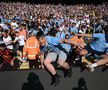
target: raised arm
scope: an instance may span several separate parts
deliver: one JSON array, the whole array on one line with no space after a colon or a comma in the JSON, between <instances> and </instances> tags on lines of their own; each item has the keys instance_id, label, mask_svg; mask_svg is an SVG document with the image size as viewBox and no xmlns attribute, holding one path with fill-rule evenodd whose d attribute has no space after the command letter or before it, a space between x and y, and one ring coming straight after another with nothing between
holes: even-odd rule
<instances>
[{"instance_id":1,"label":"raised arm","mask_svg":"<svg viewBox=\"0 0 108 90\"><path fill-rule=\"evenodd\" d=\"M77 45L78 47L78 43L74 41L73 41L70 39L60 39L60 43L65 43L75 45Z\"/></svg>"},{"instance_id":2,"label":"raised arm","mask_svg":"<svg viewBox=\"0 0 108 90\"><path fill-rule=\"evenodd\" d=\"M92 34L76 34L74 35L85 37L87 37L91 38L92 36Z\"/></svg>"}]
</instances>

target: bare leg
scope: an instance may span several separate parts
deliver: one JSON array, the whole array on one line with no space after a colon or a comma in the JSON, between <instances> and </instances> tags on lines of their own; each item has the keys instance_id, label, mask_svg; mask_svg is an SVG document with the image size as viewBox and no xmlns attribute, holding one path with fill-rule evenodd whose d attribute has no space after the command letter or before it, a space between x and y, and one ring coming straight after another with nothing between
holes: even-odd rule
<instances>
[{"instance_id":1,"label":"bare leg","mask_svg":"<svg viewBox=\"0 0 108 90\"><path fill-rule=\"evenodd\" d=\"M44 59L44 55L41 55L39 56L41 64L41 68L44 69L44 64L43 66Z\"/></svg>"},{"instance_id":2,"label":"bare leg","mask_svg":"<svg viewBox=\"0 0 108 90\"><path fill-rule=\"evenodd\" d=\"M68 75L69 79L72 75L72 70L68 63L62 60L59 60L57 63L62 67L63 67L64 78L66 78Z\"/></svg>"},{"instance_id":3,"label":"bare leg","mask_svg":"<svg viewBox=\"0 0 108 90\"><path fill-rule=\"evenodd\" d=\"M102 59L100 59L100 60L96 62L97 66L103 65L108 63L108 55L104 54L105 55L100 55L104 58Z\"/></svg>"},{"instance_id":4,"label":"bare leg","mask_svg":"<svg viewBox=\"0 0 108 90\"><path fill-rule=\"evenodd\" d=\"M62 60L58 60L58 62L57 63L62 67L65 69L69 69L70 67L68 63Z\"/></svg>"},{"instance_id":5,"label":"bare leg","mask_svg":"<svg viewBox=\"0 0 108 90\"><path fill-rule=\"evenodd\" d=\"M103 65L107 63L108 63L108 59L103 59L99 60L97 63L96 61L97 66Z\"/></svg>"},{"instance_id":6,"label":"bare leg","mask_svg":"<svg viewBox=\"0 0 108 90\"><path fill-rule=\"evenodd\" d=\"M56 71L54 67L51 63L51 60L49 59L45 59L44 64L48 70L52 75L55 75L56 73Z\"/></svg>"},{"instance_id":7,"label":"bare leg","mask_svg":"<svg viewBox=\"0 0 108 90\"><path fill-rule=\"evenodd\" d=\"M94 63L90 65L89 66L90 71L94 71L94 67L95 67L106 64L108 63L108 55L100 55L104 58L102 59L101 59L95 63Z\"/></svg>"},{"instance_id":8,"label":"bare leg","mask_svg":"<svg viewBox=\"0 0 108 90\"><path fill-rule=\"evenodd\" d=\"M48 54L45 60L44 59L44 64L49 72L51 73L52 80L51 85L55 84L54 85L55 87L58 83L59 85L60 79L59 81L60 77L57 73L54 66L53 66L51 62L55 61L57 57L57 54L53 52L49 53Z\"/></svg>"},{"instance_id":9,"label":"bare leg","mask_svg":"<svg viewBox=\"0 0 108 90\"><path fill-rule=\"evenodd\" d=\"M17 53L22 59L22 55L21 50L20 52L18 49Z\"/></svg>"}]
</instances>

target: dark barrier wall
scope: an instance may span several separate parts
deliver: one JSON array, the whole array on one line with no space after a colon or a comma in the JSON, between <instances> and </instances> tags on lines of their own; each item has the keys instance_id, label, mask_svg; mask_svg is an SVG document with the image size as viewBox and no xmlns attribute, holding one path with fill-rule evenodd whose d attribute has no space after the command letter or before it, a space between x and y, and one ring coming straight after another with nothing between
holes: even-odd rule
<instances>
[{"instance_id":1,"label":"dark barrier wall","mask_svg":"<svg viewBox=\"0 0 108 90\"><path fill-rule=\"evenodd\" d=\"M63 73L60 71L59 70L57 71L59 75L61 75L60 83L55 87L50 85L51 79L50 75L45 71L47 70L26 70L16 71L12 71L0 72L0 90L108 90L108 70L104 72L101 71L102 68L100 67L95 69L95 72L92 72L92 73L86 70L85 71L81 73L79 68L73 68L73 74L71 78L65 78L63 77Z\"/></svg>"}]
</instances>

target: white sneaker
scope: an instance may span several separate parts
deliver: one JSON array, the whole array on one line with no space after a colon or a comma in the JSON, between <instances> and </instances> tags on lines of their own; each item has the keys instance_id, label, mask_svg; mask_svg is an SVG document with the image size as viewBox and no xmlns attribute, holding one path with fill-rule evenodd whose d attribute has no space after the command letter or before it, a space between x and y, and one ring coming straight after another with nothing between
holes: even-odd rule
<instances>
[{"instance_id":1,"label":"white sneaker","mask_svg":"<svg viewBox=\"0 0 108 90\"><path fill-rule=\"evenodd\" d=\"M94 67L90 66L92 65L87 65L87 67L90 72L94 72Z\"/></svg>"}]
</instances>

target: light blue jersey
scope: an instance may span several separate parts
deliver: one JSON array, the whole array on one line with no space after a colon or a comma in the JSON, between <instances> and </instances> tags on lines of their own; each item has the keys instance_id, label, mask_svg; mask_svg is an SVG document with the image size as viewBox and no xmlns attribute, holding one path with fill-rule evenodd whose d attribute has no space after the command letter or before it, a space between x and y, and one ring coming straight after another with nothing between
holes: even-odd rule
<instances>
[{"instance_id":1,"label":"light blue jersey","mask_svg":"<svg viewBox=\"0 0 108 90\"><path fill-rule=\"evenodd\" d=\"M78 33L78 31L77 27L71 27L69 28L70 32Z\"/></svg>"},{"instance_id":2,"label":"light blue jersey","mask_svg":"<svg viewBox=\"0 0 108 90\"><path fill-rule=\"evenodd\" d=\"M92 43L90 45L93 50L101 52L104 52L106 47L106 43L105 34L101 33L97 33L99 34L93 34L93 36L92 36L94 39Z\"/></svg>"},{"instance_id":3,"label":"light blue jersey","mask_svg":"<svg viewBox=\"0 0 108 90\"><path fill-rule=\"evenodd\" d=\"M106 43L106 53L108 53L108 43Z\"/></svg>"},{"instance_id":4,"label":"light blue jersey","mask_svg":"<svg viewBox=\"0 0 108 90\"><path fill-rule=\"evenodd\" d=\"M69 44L61 44L62 48L64 48L67 54L69 53L71 49L71 45Z\"/></svg>"},{"instance_id":5,"label":"light blue jersey","mask_svg":"<svg viewBox=\"0 0 108 90\"><path fill-rule=\"evenodd\" d=\"M49 32L48 28L45 28L45 30L42 29L42 30L46 36L47 33L48 35L48 30Z\"/></svg>"},{"instance_id":6,"label":"light blue jersey","mask_svg":"<svg viewBox=\"0 0 108 90\"><path fill-rule=\"evenodd\" d=\"M57 32L56 35L57 38L65 38L65 33L63 32Z\"/></svg>"},{"instance_id":7,"label":"light blue jersey","mask_svg":"<svg viewBox=\"0 0 108 90\"><path fill-rule=\"evenodd\" d=\"M60 44L59 40L60 41L58 38L50 36L45 36L46 38L46 45L45 46L41 46L40 48L42 53L45 52L54 52L59 53L60 49L59 50Z\"/></svg>"},{"instance_id":8,"label":"light blue jersey","mask_svg":"<svg viewBox=\"0 0 108 90\"><path fill-rule=\"evenodd\" d=\"M34 29L30 29L29 31L28 29L28 34L32 32L36 35L37 33L38 32Z\"/></svg>"}]
</instances>

